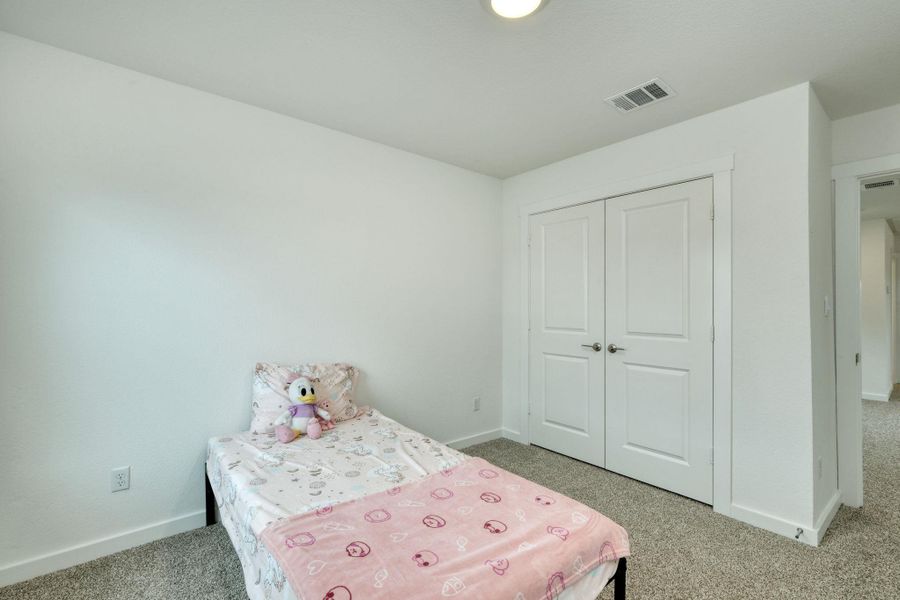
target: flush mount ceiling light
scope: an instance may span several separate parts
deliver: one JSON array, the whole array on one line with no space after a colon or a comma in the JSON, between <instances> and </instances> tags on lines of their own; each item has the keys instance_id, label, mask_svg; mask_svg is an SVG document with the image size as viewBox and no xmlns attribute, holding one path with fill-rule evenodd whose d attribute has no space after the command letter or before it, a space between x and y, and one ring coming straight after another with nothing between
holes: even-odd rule
<instances>
[{"instance_id":1,"label":"flush mount ceiling light","mask_svg":"<svg viewBox=\"0 0 900 600\"><path fill-rule=\"evenodd\" d=\"M518 19L529 15L535 12L545 4L547 0L483 0L483 4L498 16L508 19Z\"/></svg>"}]
</instances>

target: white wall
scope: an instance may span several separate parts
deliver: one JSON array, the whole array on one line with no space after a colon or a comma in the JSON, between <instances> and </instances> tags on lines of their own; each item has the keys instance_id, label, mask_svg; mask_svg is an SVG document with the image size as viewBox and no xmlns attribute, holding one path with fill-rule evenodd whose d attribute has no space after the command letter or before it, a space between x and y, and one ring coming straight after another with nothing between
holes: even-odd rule
<instances>
[{"instance_id":1,"label":"white wall","mask_svg":"<svg viewBox=\"0 0 900 600\"><path fill-rule=\"evenodd\" d=\"M900 103L889 107L837 120L832 124L832 156L834 164L838 164L900 153Z\"/></svg>"},{"instance_id":2,"label":"white wall","mask_svg":"<svg viewBox=\"0 0 900 600\"><path fill-rule=\"evenodd\" d=\"M251 368L256 360L348 360L364 369L362 400L444 442L500 427L500 183L494 179L8 35L0 33L0 457L0 578L16 577L31 567L2 570L11 564L157 522L176 521L165 532L202 522L204 445L209 436L247 428ZM132 490L110 494L110 468L132 464ZM471 397L482 396L482 412L471 413ZM90 556L90 548L74 552L73 560Z\"/></svg>"},{"instance_id":3,"label":"white wall","mask_svg":"<svg viewBox=\"0 0 900 600\"><path fill-rule=\"evenodd\" d=\"M811 346L812 362L811 379L812 383L814 514L814 523L818 524L834 508L838 506L835 355L834 288L834 259L833 206L831 178L831 122L815 94L811 92L809 99L809 226Z\"/></svg>"},{"instance_id":4,"label":"white wall","mask_svg":"<svg viewBox=\"0 0 900 600\"><path fill-rule=\"evenodd\" d=\"M891 274L894 237L888 223L883 219L873 219L861 222L860 243L860 256L861 298L862 392L863 398L873 400L888 400L893 384L893 358L892 329L893 291L891 287Z\"/></svg>"},{"instance_id":5,"label":"white wall","mask_svg":"<svg viewBox=\"0 0 900 600\"><path fill-rule=\"evenodd\" d=\"M520 388L520 347L526 342L520 336L520 249L519 210L524 204L734 154L733 193L733 425L732 490L734 507L762 523L811 528L814 522L811 324L810 243L810 86L804 84L531 171L503 181L503 366L504 426L514 438L522 426L519 408L526 392Z\"/></svg>"},{"instance_id":6,"label":"white wall","mask_svg":"<svg viewBox=\"0 0 900 600\"><path fill-rule=\"evenodd\" d=\"M891 385L897 384L897 360L900 359L897 355L897 252L897 237L895 233L892 240L894 252L891 256L891 292L893 301L891 303L891 355L894 359L891 362Z\"/></svg>"},{"instance_id":7,"label":"white wall","mask_svg":"<svg viewBox=\"0 0 900 600\"><path fill-rule=\"evenodd\" d=\"M900 266L900 235L895 234L893 239L894 249L893 259L894 269L893 275L892 288L895 292L893 296L894 301L892 318L894 323L893 340L894 371L893 378L893 383L900 383L900 319L897 318L900 313L900 294L896 294L896 287Z\"/></svg>"}]
</instances>

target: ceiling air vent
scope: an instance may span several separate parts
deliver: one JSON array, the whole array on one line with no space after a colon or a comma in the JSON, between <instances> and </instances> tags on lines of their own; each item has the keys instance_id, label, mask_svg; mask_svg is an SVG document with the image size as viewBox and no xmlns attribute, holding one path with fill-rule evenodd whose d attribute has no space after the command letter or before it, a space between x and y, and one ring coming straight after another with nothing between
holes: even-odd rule
<instances>
[{"instance_id":1,"label":"ceiling air vent","mask_svg":"<svg viewBox=\"0 0 900 600\"><path fill-rule=\"evenodd\" d=\"M879 182L865 183L864 185L865 189L872 189L884 187L891 186L895 185L895 180L891 179L892 180L878 181Z\"/></svg>"},{"instance_id":2,"label":"ceiling air vent","mask_svg":"<svg viewBox=\"0 0 900 600\"><path fill-rule=\"evenodd\" d=\"M629 112L657 102L669 97L675 95L674 90L659 78L656 78L639 86L604 99L609 104L621 112Z\"/></svg>"}]
</instances>

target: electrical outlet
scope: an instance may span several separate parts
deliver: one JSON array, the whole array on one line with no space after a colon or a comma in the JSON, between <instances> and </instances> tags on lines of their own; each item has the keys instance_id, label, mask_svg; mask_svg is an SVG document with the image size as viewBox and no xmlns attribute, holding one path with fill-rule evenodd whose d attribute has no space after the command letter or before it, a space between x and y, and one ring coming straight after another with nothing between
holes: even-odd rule
<instances>
[{"instance_id":1,"label":"electrical outlet","mask_svg":"<svg viewBox=\"0 0 900 600\"><path fill-rule=\"evenodd\" d=\"M477 396L473 398L473 412L477 412L480 411L481 407L481 398Z\"/></svg>"},{"instance_id":2,"label":"electrical outlet","mask_svg":"<svg viewBox=\"0 0 900 600\"><path fill-rule=\"evenodd\" d=\"M130 488L130 466L117 468L112 470L111 475L111 491L114 492L123 491Z\"/></svg>"}]
</instances>

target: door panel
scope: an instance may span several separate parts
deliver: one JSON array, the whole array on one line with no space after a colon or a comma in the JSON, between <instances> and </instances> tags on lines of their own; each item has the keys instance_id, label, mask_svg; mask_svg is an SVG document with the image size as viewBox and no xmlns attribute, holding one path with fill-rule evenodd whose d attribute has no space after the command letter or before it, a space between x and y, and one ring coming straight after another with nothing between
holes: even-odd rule
<instances>
[{"instance_id":1,"label":"door panel","mask_svg":"<svg viewBox=\"0 0 900 600\"><path fill-rule=\"evenodd\" d=\"M543 418L545 424L568 429L575 432L586 434L586 425L590 413L588 398L590 390L590 369L589 360L585 357L562 356L544 353L544 413Z\"/></svg>"},{"instance_id":2,"label":"door panel","mask_svg":"<svg viewBox=\"0 0 900 600\"><path fill-rule=\"evenodd\" d=\"M604 465L604 354L584 347L604 340L604 304L603 281L604 257L604 208L601 202L531 216L530 221L530 285L529 378L530 432L533 443L599 466Z\"/></svg>"},{"instance_id":3,"label":"door panel","mask_svg":"<svg viewBox=\"0 0 900 600\"><path fill-rule=\"evenodd\" d=\"M687 458L685 445L687 440L689 419L688 395L689 391L689 371L625 364L625 390L626 446L673 460L685 462ZM666 403L657 402L658 398L668 398ZM644 418L648 414L656 414L654 419Z\"/></svg>"},{"instance_id":4,"label":"door panel","mask_svg":"<svg viewBox=\"0 0 900 600\"><path fill-rule=\"evenodd\" d=\"M705 179L606 200L606 260L606 343L622 347L618 352L606 352L606 465L609 469L708 503L712 501L712 268L712 181Z\"/></svg>"},{"instance_id":5,"label":"door panel","mask_svg":"<svg viewBox=\"0 0 900 600\"><path fill-rule=\"evenodd\" d=\"M659 205L644 206L622 211L619 226L624 228L622 254L627 262L625 273L624 306L626 313L626 332L630 335L671 336L684 337L687 331L687 315L689 283L687 279L688 203L686 198ZM653 244L646 243L652 236Z\"/></svg>"},{"instance_id":6,"label":"door panel","mask_svg":"<svg viewBox=\"0 0 900 600\"><path fill-rule=\"evenodd\" d=\"M588 234L589 220L584 218L556 223L548 223L541 227L544 267L544 326L546 330L568 331L586 333L588 320L588 306L586 301L588 284L587 270L589 263L586 253L588 249Z\"/></svg>"}]
</instances>

